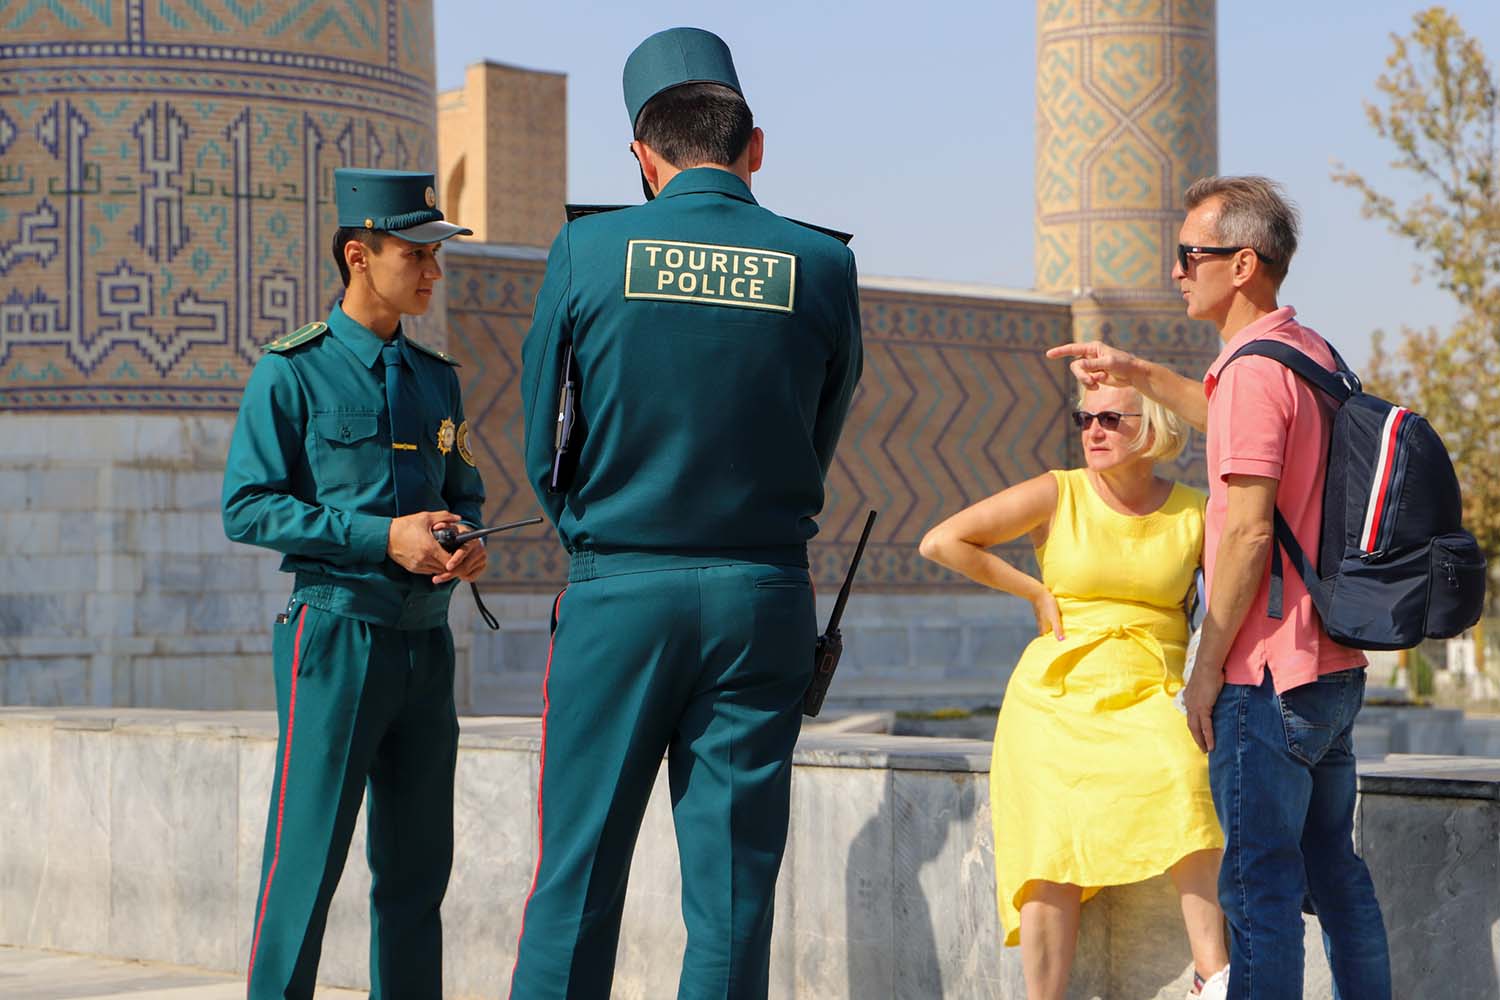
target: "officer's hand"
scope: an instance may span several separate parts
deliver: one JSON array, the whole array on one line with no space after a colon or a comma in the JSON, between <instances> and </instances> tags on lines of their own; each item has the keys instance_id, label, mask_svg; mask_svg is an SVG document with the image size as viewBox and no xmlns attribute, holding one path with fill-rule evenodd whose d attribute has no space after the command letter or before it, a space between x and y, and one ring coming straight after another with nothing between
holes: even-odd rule
<instances>
[{"instance_id":1,"label":"officer's hand","mask_svg":"<svg viewBox=\"0 0 1500 1000\"><path fill-rule=\"evenodd\" d=\"M1087 389L1092 390L1104 385L1131 387L1139 365L1139 359L1127 352L1098 341L1068 343L1047 349L1046 356L1051 359L1067 357L1075 359L1070 363L1070 369L1075 378Z\"/></svg>"},{"instance_id":2,"label":"officer's hand","mask_svg":"<svg viewBox=\"0 0 1500 1000\"><path fill-rule=\"evenodd\" d=\"M443 525L456 523L459 519L451 513L440 511L436 512L421 512L391 519L387 551L390 558L402 567L415 574L431 575L445 572L450 555L438 543L433 534L434 529Z\"/></svg>"},{"instance_id":3,"label":"officer's hand","mask_svg":"<svg viewBox=\"0 0 1500 1000\"><path fill-rule=\"evenodd\" d=\"M476 539L465 543L455 552L449 555L443 572L433 577L433 584L441 584L455 578L468 582L472 582L482 575L487 565L488 556L482 539Z\"/></svg>"}]
</instances>

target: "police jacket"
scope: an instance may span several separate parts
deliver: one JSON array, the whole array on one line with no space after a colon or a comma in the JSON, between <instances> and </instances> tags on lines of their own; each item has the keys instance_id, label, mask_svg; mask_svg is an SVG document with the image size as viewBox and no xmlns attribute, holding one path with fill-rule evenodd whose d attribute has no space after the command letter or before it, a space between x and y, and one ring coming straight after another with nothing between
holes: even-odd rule
<instances>
[{"instance_id":1,"label":"police jacket","mask_svg":"<svg viewBox=\"0 0 1500 1000\"><path fill-rule=\"evenodd\" d=\"M530 479L567 550L713 551L801 545L816 533L825 479L863 365L854 256L841 242L760 208L744 181L723 169L694 167L675 176L651 203L569 221L553 243L522 356L526 467ZM548 493L562 365L569 344L578 367L576 470L566 494Z\"/></svg>"},{"instance_id":2,"label":"police jacket","mask_svg":"<svg viewBox=\"0 0 1500 1000\"><path fill-rule=\"evenodd\" d=\"M322 609L394 627L427 628L444 623L453 582L435 587L428 576L410 574L387 556L390 521L396 515L391 433L380 352L384 341L334 305L327 324L315 324L268 345L245 388L227 460L222 493L223 522L228 538L282 552L282 571L296 573L295 597ZM483 487L471 453L454 362L403 337L396 334L414 383L422 431L414 445L422 458L424 491L419 510L449 510L471 524L482 524Z\"/></svg>"}]
</instances>

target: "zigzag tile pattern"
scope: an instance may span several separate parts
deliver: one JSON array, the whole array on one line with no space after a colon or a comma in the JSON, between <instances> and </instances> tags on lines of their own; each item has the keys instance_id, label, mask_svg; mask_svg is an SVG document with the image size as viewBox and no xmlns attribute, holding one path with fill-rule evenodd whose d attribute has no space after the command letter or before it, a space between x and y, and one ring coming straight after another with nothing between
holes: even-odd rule
<instances>
[{"instance_id":1,"label":"zigzag tile pattern","mask_svg":"<svg viewBox=\"0 0 1500 1000\"><path fill-rule=\"evenodd\" d=\"M882 512L861 570L861 585L874 589L929 590L966 586L916 555L920 535L943 517L1008 485L1067 464L1072 433L1064 421L1072 390L1065 368L1042 358L1043 348L1068 337L1072 318L1065 306L867 290L861 296L867 366L828 481L828 501L812 551L815 580L826 587L840 580L870 506ZM479 439L478 461L491 497L486 516L496 522L534 513L536 503L522 472L522 417L519 404L520 349L543 270L543 262L475 256L456 248L448 260L449 345L464 361L466 413ZM561 583L566 573L565 559L549 529L538 528L514 535L492 549L491 586L528 590ZM1025 545L1009 548L1011 556L1026 561L1030 553Z\"/></svg>"},{"instance_id":2,"label":"zigzag tile pattern","mask_svg":"<svg viewBox=\"0 0 1500 1000\"><path fill-rule=\"evenodd\" d=\"M0 37L10 42L47 41L58 39L79 40L107 40L119 37L123 19L114 0L4 0L0 5Z\"/></svg>"}]
</instances>

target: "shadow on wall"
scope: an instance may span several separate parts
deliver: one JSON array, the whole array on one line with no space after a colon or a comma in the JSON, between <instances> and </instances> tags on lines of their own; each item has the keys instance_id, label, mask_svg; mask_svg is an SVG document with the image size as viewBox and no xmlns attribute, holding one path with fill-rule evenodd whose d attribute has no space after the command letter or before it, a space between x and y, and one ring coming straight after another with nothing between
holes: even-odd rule
<instances>
[{"instance_id":1,"label":"shadow on wall","mask_svg":"<svg viewBox=\"0 0 1500 1000\"><path fill-rule=\"evenodd\" d=\"M968 774L943 775L952 780L933 780L933 773L891 771L885 784L882 801L850 843L845 875L846 953L849 997L882 996L917 999L964 994L961 983L944 984L945 969L952 979L973 971L974 949L995 947L993 937L982 932L985 907L993 912L990 867L974 855L988 852L987 837L976 837L973 828L976 818L988 824L988 811L976 808L983 784Z\"/></svg>"},{"instance_id":2,"label":"shadow on wall","mask_svg":"<svg viewBox=\"0 0 1500 1000\"><path fill-rule=\"evenodd\" d=\"M1361 798L1358 830L1362 853L1371 869L1387 930L1393 969L1393 994L1398 997L1433 996L1438 983L1444 996L1500 999L1500 853L1500 811L1484 800L1366 794Z\"/></svg>"}]
</instances>

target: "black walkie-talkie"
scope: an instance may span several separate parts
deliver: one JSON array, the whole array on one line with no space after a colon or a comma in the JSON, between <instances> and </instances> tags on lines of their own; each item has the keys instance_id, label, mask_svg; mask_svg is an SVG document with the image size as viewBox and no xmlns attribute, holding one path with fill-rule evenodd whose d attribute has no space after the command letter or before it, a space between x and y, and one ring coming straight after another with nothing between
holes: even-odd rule
<instances>
[{"instance_id":1,"label":"black walkie-talkie","mask_svg":"<svg viewBox=\"0 0 1500 1000\"><path fill-rule=\"evenodd\" d=\"M572 343L569 343L565 353L562 376L559 384L556 423L554 434L554 457L547 487L548 492L552 494L566 493L571 483L576 463L576 446L573 440L576 422L577 377Z\"/></svg>"},{"instance_id":2,"label":"black walkie-talkie","mask_svg":"<svg viewBox=\"0 0 1500 1000\"><path fill-rule=\"evenodd\" d=\"M451 553L456 551L464 544L471 540L482 538L488 535L534 524L541 523L543 519L539 517L530 517L494 527L463 531L451 526L446 526L434 530L434 538L444 550ZM471 592L480 615L490 629L499 631L500 625L483 602L476 583L470 582Z\"/></svg>"},{"instance_id":3,"label":"black walkie-talkie","mask_svg":"<svg viewBox=\"0 0 1500 1000\"><path fill-rule=\"evenodd\" d=\"M876 510L870 510L844 582L832 611L827 629L818 638L815 646L813 678L804 696L804 714L810 717L817 716L821 710L842 653L842 640L839 624L850 593L855 575L877 514Z\"/></svg>"}]
</instances>

